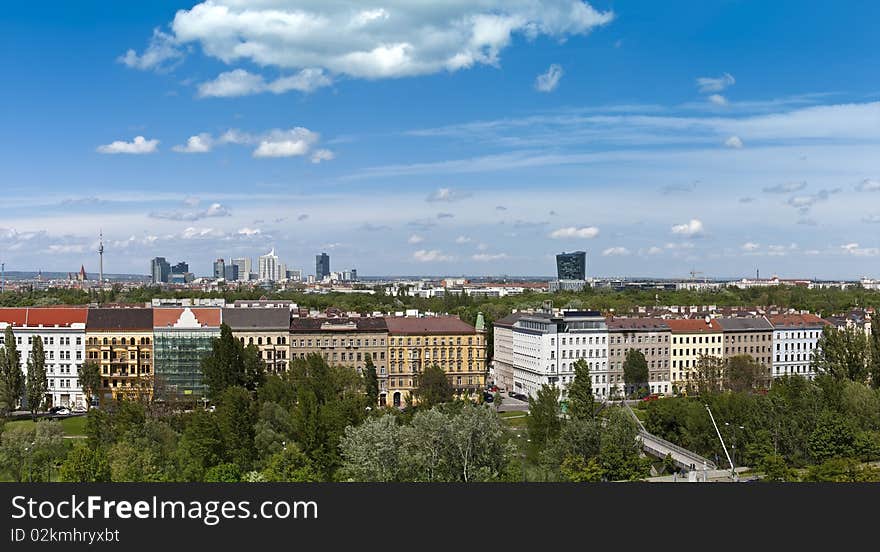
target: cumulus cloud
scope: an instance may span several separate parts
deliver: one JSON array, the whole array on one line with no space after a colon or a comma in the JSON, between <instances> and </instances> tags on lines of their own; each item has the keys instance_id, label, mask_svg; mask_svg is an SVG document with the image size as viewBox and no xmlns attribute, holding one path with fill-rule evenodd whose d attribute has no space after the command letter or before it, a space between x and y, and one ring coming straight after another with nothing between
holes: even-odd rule
<instances>
[{"instance_id":1,"label":"cumulus cloud","mask_svg":"<svg viewBox=\"0 0 880 552\"><path fill-rule=\"evenodd\" d=\"M109 144L97 146L96 152L104 154L149 154L157 151L159 140L155 139L148 140L141 136L136 136L131 142L121 141L115 141Z\"/></svg>"},{"instance_id":2,"label":"cumulus cloud","mask_svg":"<svg viewBox=\"0 0 880 552\"><path fill-rule=\"evenodd\" d=\"M116 60L130 68L142 70L155 70L160 71L172 68L178 62L182 59L184 53L173 36L156 28L145 51L139 55L135 50L130 49Z\"/></svg>"},{"instance_id":3,"label":"cumulus cloud","mask_svg":"<svg viewBox=\"0 0 880 552\"><path fill-rule=\"evenodd\" d=\"M416 244L420 243L424 241L424 239L421 235L413 234L408 238L407 242L410 244Z\"/></svg>"},{"instance_id":4,"label":"cumulus cloud","mask_svg":"<svg viewBox=\"0 0 880 552\"><path fill-rule=\"evenodd\" d=\"M627 248L620 246L616 246L614 247L608 248L602 251L602 256L626 256L630 254L630 252Z\"/></svg>"},{"instance_id":5,"label":"cumulus cloud","mask_svg":"<svg viewBox=\"0 0 880 552\"><path fill-rule=\"evenodd\" d=\"M453 188L440 188L430 194L425 200L429 202L455 202L466 198L471 197L472 193L451 189Z\"/></svg>"},{"instance_id":6,"label":"cumulus cloud","mask_svg":"<svg viewBox=\"0 0 880 552\"><path fill-rule=\"evenodd\" d=\"M807 182L791 182L787 183L779 184L772 186L762 188L765 193L772 193L776 194L791 193L802 190L807 187Z\"/></svg>"},{"instance_id":7,"label":"cumulus cloud","mask_svg":"<svg viewBox=\"0 0 880 552\"><path fill-rule=\"evenodd\" d=\"M413 253L413 259L420 262L445 262L452 261L453 257L445 254L437 250L418 250Z\"/></svg>"},{"instance_id":8,"label":"cumulus cloud","mask_svg":"<svg viewBox=\"0 0 880 552\"><path fill-rule=\"evenodd\" d=\"M253 157L260 158L292 157L306 155L319 138L319 134L302 127L296 127L289 130L275 130L271 131L259 141L257 148L253 151Z\"/></svg>"},{"instance_id":9,"label":"cumulus cloud","mask_svg":"<svg viewBox=\"0 0 880 552\"><path fill-rule=\"evenodd\" d=\"M172 148L173 151L181 153L206 153L212 151L213 139L211 135L207 133L203 133L201 134L189 137L185 145L177 145Z\"/></svg>"},{"instance_id":10,"label":"cumulus cloud","mask_svg":"<svg viewBox=\"0 0 880 552\"><path fill-rule=\"evenodd\" d=\"M696 83L701 93L718 92L722 91L732 85L736 82L733 76L728 73L724 73L719 77L701 77L696 79Z\"/></svg>"},{"instance_id":11,"label":"cumulus cloud","mask_svg":"<svg viewBox=\"0 0 880 552\"><path fill-rule=\"evenodd\" d=\"M740 149L744 146L743 142L739 137L734 135L735 136L731 136L725 140L724 145L729 148L734 149Z\"/></svg>"},{"instance_id":12,"label":"cumulus cloud","mask_svg":"<svg viewBox=\"0 0 880 552\"><path fill-rule=\"evenodd\" d=\"M243 69L236 69L222 73L213 80L204 82L199 85L197 96L203 98L218 97L222 98L237 97L267 92L281 94L294 90L305 93L310 93L318 89L332 84L332 79L325 74L323 70L314 68L306 68L293 75L279 78L273 81L266 81L262 75L251 73Z\"/></svg>"},{"instance_id":13,"label":"cumulus cloud","mask_svg":"<svg viewBox=\"0 0 880 552\"><path fill-rule=\"evenodd\" d=\"M551 232L550 237L554 239L564 239L577 238L592 239L599 235L599 228L592 226L589 227L567 227L558 229Z\"/></svg>"},{"instance_id":14,"label":"cumulus cloud","mask_svg":"<svg viewBox=\"0 0 880 552\"><path fill-rule=\"evenodd\" d=\"M697 219L691 219L689 222L672 226L671 230L673 234L691 237L701 235L704 231L703 223Z\"/></svg>"},{"instance_id":15,"label":"cumulus cloud","mask_svg":"<svg viewBox=\"0 0 880 552\"><path fill-rule=\"evenodd\" d=\"M558 86L560 80L563 75L563 70L561 66L557 64L552 64L546 72L537 76L535 82L535 87L537 91L548 93L554 91Z\"/></svg>"},{"instance_id":16,"label":"cumulus cloud","mask_svg":"<svg viewBox=\"0 0 880 552\"><path fill-rule=\"evenodd\" d=\"M183 202L192 209L157 212L152 212L148 214L150 218L181 221L195 221L207 218L226 217L231 215L228 209L220 203L213 203L204 209L197 209L200 201L196 198L189 198Z\"/></svg>"},{"instance_id":17,"label":"cumulus cloud","mask_svg":"<svg viewBox=\"0 0 880 552\"><path fill-rule=\"evenodd\" d=\"M324 161L334 160L335 155L332 151L325 149L318 149L312 154L311 159L311 163L318 164Z\"/></svg>"},{"instance_id":18,"label":"cumulus cloud","mask_svg":"<svg viewBox=\"0 0 880 552\"><path fill-rule=\"evenodd\" d=\"M880 179L865 179L857 185L856 188L859 191L865 192L880 191Z\"/></svg>"},{"instance_id":19,"label":"cumulus cloud","mask_svg":"<svg viewBox=\"0 0 880 552\"><path fill-rule=\"evenodd\" d=\"M240 72L203 86L200 95L239 95L257 92L308 88L313 85L296 82L297 76L311 84L314 79L303 77L302 71L325 71L330 74L369 79L394 78L456 71L481 65L498 66L501 54L518 36L530 40L543 36L560 41L572 36L585 35L595 28L610 23L615 15L610 11L598 11L582 0L483 0L479 2L448 2L432 8L410 0L386 0L380 7L366 6L359 0L278 0L255 2L236 0L211 0L177 11L171 25L175 44L199 44L202 52L230 66L242 63L300 73L267 83L261 76L251 77Z\"/></svg>"},{"instance_id":20,"label":"cumulus cloud","mask_svg":"<svg viewBox=\"0 0 880 552\"><path fill-rule=\"evenodd\" d=\"M471 256L471 259L478 262L488 262L501 260L509 258L506 253L499 253L495 254L487 253L479 253Z\"/></svg>"}]
</instances>

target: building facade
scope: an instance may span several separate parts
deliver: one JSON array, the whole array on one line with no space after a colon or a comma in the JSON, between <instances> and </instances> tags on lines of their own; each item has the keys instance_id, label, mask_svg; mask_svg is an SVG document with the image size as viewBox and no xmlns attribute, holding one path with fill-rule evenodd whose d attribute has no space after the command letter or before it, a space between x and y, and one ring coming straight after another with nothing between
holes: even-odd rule
<instances>
[{"instance_id":1,"label":"building facade","mask_svg":"<svg viewBox=\"0 0 880 552\"><path fill-rule=\"evenodd\" d=\"M226 273L226 267L224 258L219 258L214 261L213 266L213 277L216 279L225 279Z\"/></svg>"},{"instance_id":2,"label":"building facade","mask_svg":"<svg viewBox=\"0 0 880 552\"><path fill-rule=\"evenodd\" d=\"M212 340L220 336L221 309L208 307L188 307L182 308L165 307L153 309L153 318L155 373L154 394L160 398L185 397L204 397L205 389L201 368L201 360L212 351Z\"/></svg>"},{"instance_id":3,"label":"building facade","mask_svg":"<svg viewBox=\"0 0 880 552\"><path fill-rule=\"evenodd\" d=\"M671 382L679 390L683 390L697 383L697 364L701 357L710 356L723 359L723 351L724 347L722 327L717 320L707 317L698 319L670 319L666 321L671 330L670 362Z\"/></svg>"},{"instance_id":4,"label":"building facade","mask_svg":"<svg viewBox=\"0 0 880 552\"><path fill-rule=\"evenodd\" d=\"M252 258L235 258L231 260L233 266L237 267L237 279L240 281L246 281L250 279L250 274L253 272L252 267Z\"/></svg>"},{"instance_id":5,"label":"building facade","mask_svg":"<svg viewBox=\"0 0 880 552\"><path fill-rule=\"evenodd\" d=\"M17 348L20 355L20 368L26 376L27 370L27 361L32 351L35 338L39 336L43 342L48 386L44 404L50 406L62 406L74 409L87 409L85 398L79 380L79 370L83 365L85 357L85 335L88 310L84 308L54 307L32 308L0 308L0 346L6 346L4 332L8 326L12 326ZM27 405L23 398L23 406Z\"/></svg>"},{"instance_id":6,"label":"building facade","mask_svg":"<svg viewBox=\"0 0 880 552\"><path fill-rule=\"evenodd\" d=\"M388 330L388 396L391 406L402 406L418 385L418 378L427 366L437 365L445 372L450 382L457 392L478 392L484 388L486 375L486 345L484 328L472 326L453 316L401 317L385 317Z\"/></svg>"},{"instance_id":7,"label":"building facade","mask_svg":"<svg viewBox=\"0 0 880 552\"><path fill-rule=\"evenodd\" d=\"M289 335L290 319L290 310L282 308L224 308L222 314L222 322L230 327L234 336L246 347L252 345L257 347L268 372L277 374L287 371L290 355Z\"/></svg>"},{"instance_id":8,"label":"building facade","mask_svg":"<svg viewBox=\"0 0 880 552\"><path fill-rule=\"evenodd\" d=\"M816 373L811 364L812 353L817 350L818 341L822 334L823 328L829 323L819 317L811 314L770 315L769 320L773 327L773 355L772 374L774 378L783 376L798 375L811 379L815 377Z\"/></svg>"},{"instance_id":9,"label":"building facade","mask_svg":"<svg viewBox=\"0 0 880 552\"><path fill-rule=\"evenodd\" d=\"M94 308L88 310L88 319L86 325L86 357L88 361L98 365L101 377L101 386L97 397L102 405L117 400L127 400L148 401L152 399L153 391L153 311L148 308Z\"/></svg>"},{"instance_id":10,"label":"building facade","mask_svg":"<svg viewBox=\"0 0 880 552\"><path fill-rule=\"evenodd\" d=\"M560 280L580 280L582 281L586 279L586 252L582 251L567 253L563 253L556 255L557 272L557 278Z\"/></svg>"},{"instance_id":11,"label":"building facade","mask_svg":"<svg viewBox=\"0 0 880 552\"><path fill-rule=\"evenodd\" d=\"M171 270L171 266L164 257L157 257L151 260L151 280L153 284L168 283L170 278Z\"/></svg>"},{"instance_id":12,"label":"building facade","mask_svg":"<svg viewBox=\"0 0 880 552\"><path fill-rule=\"evenodd\" d=\"M387 361L388 349L388 328L383 317L362 317L360 318L292 318L289 323L290 341L290 354L292 359L304 359L311 354L319 354L330 365L352 366L362 373L368 358L372 359L379 381L379 403L384 405L387 399L388 387Z\"/></svg>"},{"instance_id":13,"label":"building facade","mask_svg":"<svg viewBox=\"0 0 880 552\"><path fill-rule=\"evenodd\" d=\"M513 313L498 320L493 323L493 357L490 364L490 374L496 385L506 390L514 390L514 367L513 338L515 323L527 314L523 313Z\"/></svg>"},{"instance_id":14,"label":"building facade","mask_svg":"<svg viewBox=\"0 0 880 552\"><path fill-rule=\"evenodd\" d=\"M748 355L763 367L760 384L766 385L770 382L773 363L773 326L766 318L762 317L733 317L716 319L722 328L724 343L723 357L728 358L740 355Z\"/></svg>"},{"instance_id":15,"label":"building facade","mask_svg":"<svg viewBox=\"0 0 880 552\"><path fill-rule=\"evenodd\" d=\"M315 276L317 281L322 281L325 277L330 275L330 257L326 253L322 253L316 256L316 269Z\"/></svg>"},{"instance_id":16,"label":"building facade","mask_svg":"<svg viewBox=\"0 0 880 552\"><path fill-rule=\"evenodd\" d=\"M627 352L631 349L639 350L645 357L649 372L648 388L651 393L662 394L672 394L670 378L670 353L671 329L665 320L654 318L611 318L607 320L609 336L609 392L617 396L622 396L635 390L626 388L623 368Z\"/></svg>"}]
</instances>

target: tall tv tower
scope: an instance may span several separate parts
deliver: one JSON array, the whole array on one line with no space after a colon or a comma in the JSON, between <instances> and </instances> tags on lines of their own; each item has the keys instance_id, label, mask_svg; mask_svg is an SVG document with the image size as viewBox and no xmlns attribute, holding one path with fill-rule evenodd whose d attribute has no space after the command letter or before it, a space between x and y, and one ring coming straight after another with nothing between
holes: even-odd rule
<instances>
[{"instance_id":1,"label":"tall tv tower","mask_svg":"<svg viewBox=\"0 0 880 552\"><path fill-rule=\"evenodd\" d=\"M103 272L103 255L104 251L103 240L103 235L102 230L99 233L99 246L98 250L99 256L99 285L103 287L103 279L104 281Z\"/></svg>"}]
</instances>

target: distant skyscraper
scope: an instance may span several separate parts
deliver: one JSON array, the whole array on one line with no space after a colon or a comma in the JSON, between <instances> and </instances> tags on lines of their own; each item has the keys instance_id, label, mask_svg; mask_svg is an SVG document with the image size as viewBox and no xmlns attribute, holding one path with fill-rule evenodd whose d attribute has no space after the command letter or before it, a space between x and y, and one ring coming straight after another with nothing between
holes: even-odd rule
<instances>
[{"instance_id":1,"label":"distant skyscraper","mask_svg":"<svg viewBox=\"0 0 880 552\"><path fill-rule=\"evenodd\" d=\"M234 264L230 264L225 266L224 272L224 276L225 280L230 281L237 281L239 278L239 266Z\"/></svg>"},{"instance_id":2,"label":"distant skyscraper","mask_svg":"<svg viewBox=\"0 0 880 552\"><path fill-rule=\"evenodd\" d=\"M279 264L280 266L279 258L275 253L274 247L268 254L259 257L258 262L259 279L266 281L274 281L279 280L278 274Z\"/></svg>"},{"instance_id":3,"label":"distant skyscraper","mask_svg":"<svg viewBox=\"0 0 880 552\"><path fill-rule=\"evenodd\" d=\"M357 270L353 268L351 270L351 281L355 281L354 282L358 281L357 272Z\"/></svg>"},{"instance_id":4,"label":"distant skyscraper","mask_svg":"<svg viewBox=\"0 0 880 552\"><path fill-rule=\"evenodd\" d=\"M322 253L316 256L316 280L320 281L330 274L330 257L326 253Z\"/></svg>"},{"instance_id":5,"label":"distant skyscraper","mask_svg":"<svg viewBox=\"0 0 880 552\"><path fill-rule=\"evenodd\" d=\"M557 275L559 280L586 280L586 252L582 251L577 252L567 253L564 252L556 256L557 270Z\"/></svg>"},{"instance_id":6,"label":"distant skyscraper","mask_svg":"<svg viewBox=\"0 0 880 552\"><path fill-rule=\"evenodd\" d=\"M189 268L188 263L182 261L172 266L171 271L172 274L184 274L189 272Z\"/></svg>"},{"instance_id":7,"label":"distant skyscraper","mask_svg":"<svg viewBox=\"0 0 880 552\"><path fill-rule=\"evenodd\" d=\"M302 281L302 270L296 269L292 270L286 270L287 279L293 281Z\"/></svg>"},{"instance_id":8,"label":"distant skyscraper","mask_svg":"<svg viewBox=\"0 0 880 552\"><path fill-rule=\"evenodd\" d=\"M252 272L252 258L237 258L231 260L232 265L236 266L238 275L237 279L245 281L249 279Z\"/></svg>"},{"instance_id":9,"label":"distant skyscraper","mask_svg":"<svg viewBox=\"0 0 880 552\"><path fill-rule=\"evenodd\" d=\"M151 260L151 277L154 284L169 282L170 271L170 265L164 257L157 257Z\"/></svg>"},{"instance_id":10,"label":"distant skyscraper","mask_svg":"<svg viewBox=\"0 0 880 552\"><path fill-rule=\"evenodd\" d=\"M213 275L215 279L221 279L225 278L225 262L223 258L218 258L213 264Z\"/></svg>"}]
</instances>

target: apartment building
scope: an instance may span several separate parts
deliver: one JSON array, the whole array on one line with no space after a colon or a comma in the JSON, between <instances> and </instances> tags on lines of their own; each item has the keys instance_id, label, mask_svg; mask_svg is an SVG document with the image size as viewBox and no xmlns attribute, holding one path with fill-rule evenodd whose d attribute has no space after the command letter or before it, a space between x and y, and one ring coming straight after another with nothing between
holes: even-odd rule
<instances>
[{"instance_id":1,"label":"apartment building","mask_svg":"<svg viewBox=\"0 0 880 552\"><path fill-rule=\"evenodd\" d=\"M331 365L351 366L362 372L368 358L372 359L379 381L379 404L385 404L388 394L387 368L388 340L388 328L383 317L370 317L346 318L293 318L289 321L290 355L291 359L303 359L312 354L319 354Z\"/></svg>"},{"instance_id":2,"label":"apartment building","mask_svg":"<svg viewBox=\"0 0 880 552\"><path fill-rule=\"evenodd\" d=\"M219 337L222 313L220 308L213 307L153 308L153 318L155 373L154 394L160 398L202 397L206 390L202 375L201 366L202 359L211 352L213 339Z\"/></svg>"},{"instance_id":3,"label":"apartment building","mask_svg":"<svg viewBox=\"0 0 880 552\"><path fill-rule=\"evenodd\" d=\"M773 362L773 326L764 316L759 317L728 317L716 319L722 328L724 348L723 353L724 359L740 355L749 355L764 368L762 379L769 384Z\"/></svg>"},{"instance_id":4,"label":"apartment building","mask_svg":"<svg viewBox=\"0 0 880 552\"><path fill-rule=\"evenodd\" d=\"M493 357L490 363L490 374L495 384L506 390L514 390L514 367L513 338L515 325L518 320L528 314L517 312L501 318L493 323Z\"/></svg>"},{"instance_id":5,"label":"apartment building","mask_svg":"<svg viewBox=\"0 0 880 552\"><path fill-rule=\"evenodd\" d=\"M695 369L700 358L704 356L712 356L723 359L723 330L718 320L707 317L698 319L671 319L665 320L671 331L670 360L671 382L673 386L679 390L685 390L688 386L696 383L697 375Z\"/></svg>"},{"instance_id":6,"label":"apartment building","mask_svg":"<svg viewBox=\"0 0 880 552\"><path fill-rule=\"evenodd\" d=\"M245 346L255 345L259 350L260 356L264 363L268 373L281 373L287 371L290 354L290 310L286 308L223 308L222 313L222 322L230 327L234 336Z\"/></svg>"},{"instance_id":7,"label":"apartment building","mask_svg":"<svg viewBox=\"0 0 880 552\"><path fill-rule=\"evenodd\" d=\"M403 317L385 317L388 330L388 395L393 406L401 406L418 384L418 376L427 366L436 365L443 369L455 389L459 392L478 392L484 388L486 375L486 352L485 329L480 314L476 327L472 326L453 316Z\"/></svg>"},{"instance_id":8,"label":"apartment building","mask_svg":"<svg viewBox=\"0 0 880 552\"><path fill-rule=\"evenodd\" d=\"M773 378L789 375L798 375L811 379L816 375L811 365L811 358L818 345L818 341L822 334L823 328L830 323L815 315L809 314L786 314L769 316L769 321L773 327L773 350L772 373Z\"/></svg>"},{"instance_id":9,"label":"apartment building","mask_svg":"<svg viewBox=\"0 0 880 552\"><path fill-rule=\"evenodd\" d=\"M86 325L86 357L88 361L98 365L101 377L101 386L97 396L102 405L117 400L151 400L153 391L153 311L148 308L94 308L89 310Z\"/></svg>"},{"instance_id":10,"label":"apartment building","mask_svg":"<svg viewBox=\"0 0 880 552\"><path fill-rule=\"evenodd\" d=\"M84 409L88 407L77 374L85 359L85 334L88 309L69 307L32 307L30 308L0 308L0 346L6 346L4 332L8 326L12 326L17 348L20 354L20 369L26 374L28 357L31 353L36 336L41 338L44 346L48 388L45 402L46 406L63 406L75 409Z\"/></svg>"},{"instance_id":11,"label":"apartment building","mask_svg":"<svg viewBox=\"0 0 880 552\"><path fill-rule=\"evenodd\" d=\"M619 318L609 317L607 323L609 338L609 393L621 396L634 391L634 389L626 389L623 374L623 367L627 352L631 349L639 350L645 357L649 372L649 389L651 393L664 394L672 393L670 374L670 351L671 329L667 321L656 318Z\"/></svg>"}]
</instances>

